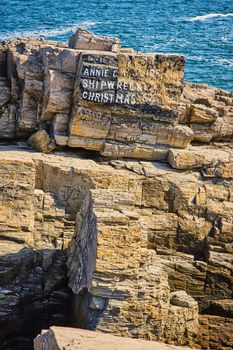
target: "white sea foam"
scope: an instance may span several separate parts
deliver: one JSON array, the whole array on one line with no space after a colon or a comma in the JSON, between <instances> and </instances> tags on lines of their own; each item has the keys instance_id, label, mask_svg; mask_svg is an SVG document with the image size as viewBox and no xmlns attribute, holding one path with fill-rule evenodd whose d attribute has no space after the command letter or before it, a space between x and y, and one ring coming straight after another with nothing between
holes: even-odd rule
<instances>
[{"instance_id":1,"label":"white sea foam","mask_svg":"<svg viewBox=\"0 0 233 350\"><path fill-rule=\"evenodd\" d=\"M233 33L229 33L231 34L226 34L222 36L221 36L220 40L223 42L227 42L233 39Z\"/></svg>"},{"instance_id":2,"label":"white sea foam","mask_svg":"<svg viewBox=\"0 0 233 350\"><path fill-rule=\"evenodd\" d=\"M202 62L200 61L204 61L207 59L205 57L196 55L186 55L186 58L189 60L198 61Z\"/></svg>"},{"instance_id":3,"label":"white sea foam","mask_svg":"<svg viewBox=\"0 0 233 350\"><path fill-rule=\"evenodd\" d=\"M212 60L215 64L216 63L220 65L231 67L233 67L233 59L227 59L219 58L215 58Z\"/></svg>"},{"instance_id":4,"label":"white sea foam","mask_svg":"<svg viewBox=\"0 0 233 350\"><path fill-rule=\"evenodd\" d=\"M180 20L190 22L200 21L203 21L215 18L219 18L220 17L224 18L229 17L233 17L233 13L224 14L220 13L209 13L211 14L207 14L199 16L184 18Z\"/></svg>"},{"instance_id":5,"label":"white sea foam","mask_svg":"<svg viewBox=\"0 0 233 350\"><path fill-rule=\"evenodd\" d=\"M9 39L20 38L25 37L23 38L32 37L54 37L59 36L70 33L76 31L77 27L81 27L87 29L88 29L97 24L97 22L85 21L87 22L81 22L73 25L55 28L53 29L49 29L43 28L36 30L20 31L8 33L4 34L5 33L0 33L0 38L4 39Z\"/></svg>"}]
</instances>

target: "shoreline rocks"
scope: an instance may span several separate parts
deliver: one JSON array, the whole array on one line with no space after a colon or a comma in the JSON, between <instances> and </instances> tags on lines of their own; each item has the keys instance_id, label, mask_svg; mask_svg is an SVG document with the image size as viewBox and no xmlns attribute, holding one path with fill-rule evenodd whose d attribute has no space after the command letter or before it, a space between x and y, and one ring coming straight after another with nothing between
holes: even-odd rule
<instances>
[{"instance_id":1,"label":"shoreline rocks","mask_svg":"<svg viewBox=\"0 0 233 350\"><path fill-rule=\"evenodd\" d=\"M30 323L32 313L40 319L42 305L48 318L48 309L54 324L58 325L63 316L68 318L75 326L93 328L103 332L107 331L117 335L163 341L176 345L188 345L195 348L212 349L230 347L232 318L229 300L232 292L232 222L231 218L232 198L232 179L222 180L215 177L205 179L200 176L200 169L190 171L171 169L169 165L156 162L117 160L108 162L72 152L56 152L52 154L43 154L14 146L0 146L0 164L2 184L1 191L1 264L3 271L1 288L8 291L8 298L19 294L20 298L13 308L15 319L3 303L1 311L7 313L1 322L10 322L11 328L1 327L10 337L15 336L15 326L21 324L17 331L26 333L24 327L17 319L17 308L29 308L33 313L24 312L25 324ZM20 270L13 268L17 264L18 254L26 261L29 247L33 248L32 258L34 262L33 270L30 263ZM60 289L67 288L69 284L72 301L70 315L63 315L64 292ZM64 259L52 259L53 251L63 255ZM39 258L43 252L44 263ZM42 295L46 301L41 304ZM11 264L8 257L11 252ZM34 300L28 297L28 292ZM39 284L38 277L43 283Z\"/></svg>"},{"instance_id":2,"label":"shoreline rocks","mask_svg":"<svg viewBox=\"0 0 233 350\"><path fill-rule=\"evenodd\" d=\"M126 337L154 340L206 350L230 350L232 345L232 251L233 226L232 222L233 154L233 93L198 84L184 82L184 56L153 53L145 54L118 47L120 43L113 38L98 37L80 29L71 40L73 48L64 43L51 42L40 39L19 39L5 42L0 48L0 139L9 145L0 146L0 166L1 180L0 193L1 213L0 217L1 317L0 344L27 332L26 325L30 325L30 335L38 333L38 328L49 328L51 324L83 327ZM45 323L34 328L30 316ZM20 146L25 141L40 152ZM67 330L70 339L74 330ZM20 313L25 315L19 323Z\"/></svg>"},{"instance_id":3,"label":"shoreline rocks","mask_svg":"<svg viewBox=\"0 0 233 350\"><path fill-rule=\"evenodd\" d=\"M95 35L88 31L81 28L78 28L75 34L72 35L69 40L68 44L70 48L81 50L105 51L110 51L115 52L119 51L120 47L120 40L116 38L107 37L99 36Z\"/></svg>"},{"instance_id":4,"label":"shoreline rocks","mask_svg":"<svg viewBox=\"0 0 233 350\"><path fill-rule=\"evenodd\" d=\"M224 91L204 85L183 82L184 70L184 57L179 55L138 53L119 48L118 52L94 50L90 47L73 49L64 43L58 43L36 39L18 39L14 41L7 41L1 47L0 64L1 68L0 81L1 88L0 101L0 138L10 140L27 138L38 131L45 130L53 138L56 145L62 147L79 148L96 151L102 156L113 158L126 158L167 161L171 150L187 149L195 143L204 144L231 142L233 135L232 119L233 113L233 93ZM96 36L79 28L76 35L83 36L92 43L116 42L115 39ZM202 161L196 159L197 165Z\"/></svg>"}]
</instances>

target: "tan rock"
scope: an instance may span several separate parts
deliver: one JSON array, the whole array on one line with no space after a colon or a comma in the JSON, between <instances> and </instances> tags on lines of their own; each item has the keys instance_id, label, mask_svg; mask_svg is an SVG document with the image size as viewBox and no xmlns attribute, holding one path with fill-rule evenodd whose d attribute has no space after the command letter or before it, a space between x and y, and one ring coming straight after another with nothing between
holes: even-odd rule
<instances>
[{"instance_id":1,"label":"tan rock","mask_svg":"<svg viewBox=\"0 0 233 350\"><path fill-rule=\"evenodd\" d=\"M120 40L116 38L106 37L94 35L94 34L84 29L80 28L78 28L75 34L72 35L69 40L69 47L76 49L83 50L104 51L113 51L115 52L119 50L120 46Z\"/></svg>"},{"instance_id":2,"label":"tan rock","mask_svg":"<svg viewBox=\"0 0 233 350\"><path fill-rule=\"evenodd\" d=\"M132 158L139 159L160 160L165 160L167 157L167 150L164 148L156 148L147 146L143 146L139 144L137 145L128 146L120 144L112 143L105 143L102 147L100 154L103 156L111 158Z\"/></svg>"},{"instance_id":3,"label":"tan rock","mask_svg":"<svg viewBox=\"0 0 233 350\"><path fill-rule=\"evenodd\" d=\"M132 54L125 53L113 54L96 53L94 50L87 53L83 52L80 54L79 67L80 77L76 76L72 114L69 130L69 137L68 146L73 147L81 147L100 151L103 156L125 157L147 159L164 159L165 151L159 155L158 149L171 145L175 147L185 148L191 141L193 137L193 132L188 126L174 125L179 114L172 110L174 106L178 104L180 99L183 74L183 57L172 55ZM155 71L160 71L162 79L158 80ZM157 89L157 85L161 86L161 80L164 88ZM97 75L101 75L100 80L94 80ZM172 85L174 90L167 88ZM162 67L166 65L166 72Z\"/></svg>"},{"instance_id":4,"label":"tan rock","mask_svg":"<svg viewBox=\"0 0 233 350\"><path fill-rule=\"evenodd\" d=\"M59 113L67 114L69 112L72 101L72 90L74 81L73 80L73 75L66 74L55 70L49 70L45 77L44 84L44 94L42 114L42 120L48 120L53 119L54 116Z\"/></svg>"},{"instance_id":5,"label":"tan rock","mask_svg":"<svg viewBox=\"0 0 233 350\"><path fill-rule=\"evenodd\" d=\"M205 327L200 327L200 333L202 333L203 334L207 344L211 349L224 349L231 350L232 346L232 331L233 323L231 318L227 318L215 316L206 316L201 315L200 318L201 321ZM206 337L206 328L208 331L209 336Z\"/></svg>"},{"instance_id":6,"label":"tan rock","mask_svg":"<svg viewBox=\"0 0 233 350\"><path fill-rule=\"evenodd\" d=\"M7 72L7 52L6 48L5 48L2 46L0 46L0 77L6 78Z\"/></svg>"},{"instance_id":7,"label":"tan rock","mask_svg":"<svg viewBox=\"0 0 233 350\"><path fill-rule=\"evenodd\" d=\"M214 109L213 111L207 107L201 105L200 108L198 105L194 105L196 106L191 108L190 122L193 123L211 123L216 120L218 115L216 111Z\"/></svg>"},{"instance_id":8,"label":"tan rock","mask_svg":"<svg viewBox=\"0 0 233 350\"><path fill-rule=\"evenodd\" d=\"M217 317L220 325L224 325L224 333L228 337L230 322L228 301L232 292L232 225L231 221L232 203L232 187L229 178L221 182L203 180L198 172L180 172L158 162L119 161L101 162L83 158L76 153L58 153L47 155L16 148L2 147L0 161L2 169L3 189L1 198L2 208L2 232L1 249L3 254L17 251L29 245L43 250L45 269L53 259L48 252L69 248L68 263L71 288L76 292L74 314L77 324L88 327L96 319L95 327L99 330L132 337L138 336L147 339L158 339L175 344L187 344L215 350L218 339L220 346L224 348L220 332L215 336L215 325L212 321ZM23 330L23 323L18 323L16 313L18 299L11 296L15 291L11 283L12 269L8 266L3 275L3 286L11 292L7 300L12 302L12 307L3 322L11 322L11 331L2 326L0 338L13 333L16 326ZM59 258L48 276L42 275L46 291L55 292L53 288L60 279L64 279L65 267ZM35 279L38 275L34 273L28 292L41 298L41 283L35 289ZM201 312L212 312L199 327L197 303ZM25 325L31 319L25 310ZM42 260L36 260L36 268L41 268ZM56 295L60 301L63 294L59 290ZM17 255L15 264L21 266ZM26 255L22 253L20 259L24 260ZM219 306L212 307L220 299ZM2 304L2 310L6 310L6 304ZM30 306L30 297L25 305ZM37 310L35 315L43 315ZM83 308L78 308L81 301Z\"/></svg>"},{"instance_id":9,"label":"tan rock","mask_svg":"<svg viewBox=\"0 0 233 350\"><path fill-rule=\"evenodd\" d=\"M66 324L67 308L63 307L69 298L67 275L74 294L74 320L81 327L90 327L124 336L158 340L214 350L230 349L232 321L231 302L233 281L232 277L233 231L232 215L233 207L232 173L233 155L232 141L233 131L233 93L202 85L183 82L184 58L178 55L147 54L124 50L114 51L114 39L98 38L83 32L81 42L85 49L69 49L66 44L39 40L19 39L5 42L0 48L0 139L19 140L18 146L0 147L0 165L1 179L0 248L2 255L0 259L1 291L0 343L27 329L33 319ZM71 147L50 155L42 154L26 149L19 139L26 138L37 130L30 142L42 152L50 152L57 145ZM91 154L80 149L97 151L101 158L94 153L91 160L86 158ZM90 44L97 49L102 45L106 51L92 50Z\"/></svg>"},{"instance_id":10,"label":"tan rock","mask_svg":"<svg viewBox=\"0 0 233 350\"><path fill-rule=\"evenodd\" d=\"M211 302L209 310L209 313L216 315L222 316L224 317L233 318L233 300L231 299L224 299L222 300L215 300Z\"/></svg>"},{"instance_id":11,"label":"tan rock","mask_svg":"<svg viewBox=\"0 0 233 350\"><path fill-rule=\"evenodd\" d=\"M170 303L175 306L179 306L188 308L189 307L194 307L196 310L197 308L197 302L195 302L193 298L188 295L187 294L185 291L178 291L171 293Z\"/></svg>"},{"instance_id":12,"label":"tan rock","mask_svg":"<svg viewBox=\"0 0 233 350\"><path fill-rule=\"evenodd\" d=\"M75 75L77 70L77 62L80 54L74 50L66 48L61 48L54 45L49 47L44 45L40 49L40 53L42 57L42 63L44 67L44 86L42 107L40 119L43 120L49 120L55 118L57 114L64 114L69 115L72 103L72 96L73 92Z\"/></svg>"},{"instance_id":13,"label":"tan rock","mask_svg":"<svg viewBox=\"0 0 233 350\"><path fill-rule=\"evenodd\" d=\"M43 72L38 51L34 49L37 48L38 43L35 39L35 43L30 44L30 41L23 40L15 45L9 44L9 49L8 57L12 57L8 64L10 77L12 86L11 93L14 99L18 99L20 105L17 114L17 135L28 135L37 128L39 116L38 116L41 103L43 84ZM21 83L18 82L20 78Z\"/></svg>"},{"instance_id":14,"label":"tan rock","mask_svg":"<svg viewBox=\"0 0 233 350\"><path fill-rule=\"evenodd\" d=\"M47 69L52 70L56 70L60 71L64 73L76 74L77 66L77 62L79 57L79 53L75 50L65 47L60 47L54 44L53 42L53 45L46 45L46 43L44 43L40 48L40 53L42 57L42 63L46 70Z\"/></svg>"},{"instance_id":15,"label":"tan rock","mask_svg":"<svg viewBox=\"0 0 233 350\"><path fill-rule=\"evenodd\" d=\"M71 328L53 327L47 331L43 331L41 335L37 336L34 341L34 350L69 350L93 350L101 348L101 349L106 350L110 348L110 346L112 350L119 350L121 349L130 350L190 350L190 348L184 347L178 347L164 344L164 343L144 341L139 339L131 339L119 337L107 334L102 334L97 332L93 332L86 330Z\"/></svg>"},{"instance_id":16,"label":"tan rock","mask_svg":"<svg viewBox=\"0 0 233 350\"><path fill-rule=\"evenodd\" d=\"M68 261L68 267L70 279L69 285L76 294L88 287L90 304L88 313L77 315L77 324L83 326L93 318L97 308L105 312L96 325L97 329L103 331L107 329L116 334L123 334L127 336L138 336L151 339L158 339L162 340L166 337L171 342L177 341L181 344L191 344L196 334L198 325L197 318L198 311L196 302L184 292L181 297L185 305L181 305L178 311L170 304L169 289L167 278L159 261L155 259L155 252L145 249L146 243L144 229L146 233L145 217L140 221L140 216L131 209L138 199L132 192L122 194L115 190L103 190L92 190L92 196L85 199L80 211L81 218L74 238L69 246ZM139 268L140 283L137 287L139 291L135 295L135 279ZM174 317L181 326L170 327ZM85 276L90 276L91 271L87 272L90 267L93 272L93 279L87 281ZM124 280L119 280L119 270L124 270ZM117 309L117 324L112 316ZM123 211L124 203L128 203L128 211ZM88 265L82 263L84 255L85 261L89 261ZM190 319L188 328L185 319ZM118 247L116 251L112 250L112 246ZM131 324L131 331L125 326ZM189 305L185 304L186 299L190 301ZM131 305L135 305L135 309L131 309ZM156 326L157 332L152 331ZM129 254L131 249L134 255ZM92 241L92 245L87 243ZM115 276L113 280L110 276Z\"/></svg>"},{"instance_id":17,"label":"tan rock","mask_svg":"<svg viewBox=\"0 0 233 350\"><path fill-rule=\"evenodd\" d=\"M200 155L197 154L197 155L192 152L188 150L180 150L170 149L168 155L168 161L171 166L176 169L187 169L198 168L204 165L204 157Z\"/></svg>"},{"instance_id":18,"label":"tan rock","mask_svg":"<svg viewBox=\"0 0 233 350\"><path fill-rule=\"evenodd\" d=\"M28 143L31 146L39 151L46 153L49 153L54 150L56 146L55 145L50 138L48 134L45 130L40 130L42 131L38 131L29 138Z\"/></svg>"},{"instance_id":19,"label":"tan rock","mask_svg":"<svg viewBox=\"0 0 233 350\"><path fill-rule=\"evenodd\" d=\"M120 51L124 53L131 53L131 54L135 52L136 51L132 48L120 48Z\"/></svg>"},{"instance_id":20,"label":"tan rock","mask_svg":"<svg viewBox=\"0 0 233 350\"><path fill-rule=\"evenodd\" d=\"M1 175L1 190L0 199L1 203L0 224L1 246L0 244L1 255L20 250L26 245L31 244L33 240L33 214L34 209L33 204L33 196L35 176L35 168L32 160L27 160L23 161L20 158L12 160L6 159L1 159L1 165L0 169Z\"/></svg>"},{"instance_id":21,"label":"tan rock","mask_svg":"<svg viewBox=\"0 0 233 350\"><path fill-rule=\"evenodd\" d=\"M215 177L224 178L231 178L231 169L232 165L233 153L232 145L229 143L222 144L220 142L219 145L201 145L189 146L186 150L178 149L170 149L168 153L168 162L173 168L182 170L189 169L202 168L202 172L203 176L211 178Z\"/></svg>"},{"instance_id":22,"label":"tan rock","mask_svg":"<svg viewBox=\"0 0 233 350\"><path fill-rule=\"evenodd\" d=\"M184 86L183 98L180 106L182 113L182 117L185 123L189 124L194 133L194 141L209 143L212 140L231 140L233 133L233 125L232 121L233 111L233 96L232 92L226 92L206 85L189 83L187 81Z\"/></svg>"},{"instance_id":23,"label":"tan rock","mask_svg":"<svg viewBox=\"0 0 233 350\"><path fill-rule=\"evenodd\" d=\"M1 90L0 99L0 108L2 108L2 106L8 102L10 98L10 88L8 83L5 78L0 78L0 92Z\"/></svg>"},{"instance_id":24,"label":"tan rock","mask_svg":"<svg viewBox=\"0 0 233 350\"><path fill-rule=\"evenodd\" d=\"M218 164L215 168L213 172L211 172L214 176L223 178L228 179L233 179L233 161L226 163L223 162Z\"/></svg>"},{"instance_id":25,"label":"tan rock","mask_svg":"<svg viewBox=\"0 0 233 350\"><path fill-rule=\"evenodd\" d=\"M53 127L53 131L54 135L61 135L65 136L67 135L69 120L69 115L67 114L56 114L53 120L52 127Z\"/></svg>"},{"instance_id":26,"label":"tan rock","mask_svg":"<svg viewBox=\"0 0 233 350\"><path fill-rule=\"evenodd\" d=\"M194 260L193 255L181 253L177 251L169 251L163 247L161 250L158 246L156 250L158 255L157 257L161 262L164 269L167 273L170 287L172 292L175 292L180 290L184 290L190 295L198 302L199 310L200 312L204 309L209 305L209 300L210 296L205 293L206 280L207 276L207 270L208 264L203 261Z\"/></svg>"},{"instance_id":27,"label":"tan rock","mask_svg":"<svg viewBox=\"0 0 233 350\"><path fill-rule=\"evenodd\" d=\"M182 91L183 79L184 57L176 55L148 54L138 54L129 50L115 50L119 43L118 39L113 38L99 37L80 29L72 38L79 41L79 49L66 48L62 43L47 42L40 39L31 40L25 39L8 41L1 50L3 63L7 69L7 80L2 91L4 107L2 114L2 133L6 138L15 136L25 137L34 131L46 128L52 132L57 145L89 149L100 152L104 156L127 157L156 160L165 159L169 146L181 148L186 148L193 138L193 132L188 126L176 125L179 117L178 107ZM8 132L5 127L6 123L13 124ZM11 115L9 111L9 97L12 102ZM104 78L101 74L108 74ZM7 87L11 85L11 92ZM115 96L111 91L116 91ZM59 119L59 115L65 117Z\"/></svg>"},{"instance_id":28,"label":"tan rock","mask_svg":"<svg viewBox=\"0 0 233 350\"><path fill-rule=\"evenodd\" d=\"M2 139L11 139L15 137L16 133L16 106L13 104L9 104L1 108L0 117L0 134Z\"/></svg>"},{"instance_id":29,"label":"tan rock","mask_svg":"<svg viewBox=\"0 0 233 350\"><path fill-rule=\"evenodd\" d=\"M196 316L198 312L198 306L197 302L184 291L177 291L170 294L170 307L168 313L168 320L165 329L166 336L169 340L169 342L173 342L182 344L192 342L197 336L198 324L198 320ZM186 336L191 339L189 340L183 341ZM176 334L178 335L178 340L173 336Z\"/></svg>"}]
</instances>

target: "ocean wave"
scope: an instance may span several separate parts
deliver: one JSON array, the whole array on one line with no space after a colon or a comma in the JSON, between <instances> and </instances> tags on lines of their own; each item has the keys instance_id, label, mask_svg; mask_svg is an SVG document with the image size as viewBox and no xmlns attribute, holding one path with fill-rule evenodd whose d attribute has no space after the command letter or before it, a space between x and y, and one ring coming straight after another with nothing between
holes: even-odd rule
<instances>
[{"instance_id":1,"label":"ocean wave","mask_svg":"<svg viewBox=\"0 0 233 350\"><path fill-rule=\"evenodd\" d=\"M206 58L202 56L194 55L186 55L186 57L188 60L199 61L199 62L207 60L206 59Z\"/></svg>"},{"instance_id":2,"label":"ocean wave","mask_svg":"<svg viewBox=\"0 0 233 350\"><path fill-rule=\"evenodd\" d=\"M226 34L220 37L220 40L223 42L227 42L233 39L233 33L229 34Z\"/></svg>"},{"instance_id":3,"label":"ocean wave","mask_svg":"<svg viewBox=\"0 0 233 350\"><path fill-rule=\"evenodd\" d=\"M233 59L228 59L218 58L214 58L212 61L217 64L230 67L233 67Z\"/></svg>"},{"instance_id":4,"label":"ocean wave","mask_svg":"<svg viewBox=\"0 0 233 350\"><path fill-rule=\"evenodd\" d=\"M222 17L222 18L233 17L233 13L224 14L220 13L209 13L211 14L207 14L193 17L183 18L180 20L183 21L189 22L202 21L208 20L210 19Z\"/></svg>"},{"instance_id":5,"label":"ocean wave","mask_svg":"<svg viewBox=\"0 0 233 350\"><path fill-rule=\"evenodd\" d=\"M85 22L81 22L73 25L62 27L54 29L50 29L44 28L36 30L19 31L15 32L7 33L0 33L0 38L1 40L10 39L20 38L25 37L23 38L34 37L39 37L52 38L58 36L64 35L76 31L77 27L81 27L85 29L88 29L95 25L99 23L100 22L96 22L86 21Z\"/></svg>"}]
</instances>

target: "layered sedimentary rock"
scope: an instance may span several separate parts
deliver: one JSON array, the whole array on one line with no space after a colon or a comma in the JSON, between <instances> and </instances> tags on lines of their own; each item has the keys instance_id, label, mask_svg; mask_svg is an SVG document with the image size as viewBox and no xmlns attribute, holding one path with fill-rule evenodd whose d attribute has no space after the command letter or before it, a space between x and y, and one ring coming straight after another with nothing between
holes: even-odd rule
<instances>
[{"instance_id":1,"label":"layered sedimentary rock","mask_svg":"<svg viewBox=\"0 0 233 350\"><path fill-rule=\"evenodd\" d=\"M182 99L185 107L185 111L182 117L183 119L182 123L188 124L194 133L194 141L205 143L209 143L211 141L217 141L228 140L232 141L233 133L233 124L232 120L233 116L233 94L205 85L201 85L189 83L185 83L184 91Z\"/></svg>"},{"instance_id":2,"label":"layered sedimentary rock","mask_svg":"<svg viewBox=\"0 0 233 350\"><path fill-rule=\"evenodd\" d=\"M120 40L116 38L95 35L88 31L81 28L78 28L76 32L70 37L68 45L72 48L76 49L85 50L108 51L118 51L120 48Z\"/></svg>"},{"instance_id":3,"label":"layered sedimentary rock","mask_svg":"<svg viewBox=\"0 0 233 350\"><path fill-rule=\"evenodd\" d=\"M0 102L1 109L0 128L0 138L28 137L37 130L45 129L59 146L79 147L97 151L103 156L148 159L155 160L166 159L170 148L187 148L191 141L205 142L230 140L233 134L232 123L232 94L211 87L183 82L184 66L184 58L178 55L160 54L145 54L119 48L114 52L111 45L119 45L118 39L99 37L85 31L79 30L70 41L70 47L64 43L47 42L41 39L8 41L1 47L0 63L1 67L0 74L1 93Z\"/></svg>"},{"instance_id":4,"label":"layered sedimentary rock","mask_svg":"<svg viewBox=\"0 0 233 350\"><path fill-rule=\"evenodd\" d=\"M150 342L142 340L138 340L113 336L96 332L92 332L85 330L70 328L65 328L53 327L48 331L44 331L41 335L36 338L34 342L35 346L35 350L69 350L72 343L72 349L77 350L91 350L100 349L107 350L110 348L113 350L119 350L123 349L128 350L185 350L190 350L190 348L184 347L178 347L167 345L157 342Z\"/></svg>"},{"instance_id":5,"label":"layered sedimentary rock","mask_svg":"<svg viewBox=\"0 0 233 350\"><path fill-rule=\"evenodd\" d=\"M178 107L182 91L184 60L183 56L156 54L129 53L120 50L116 53L109 51L104 51L101 40L95 43L95 35L87 48L83 45L78 31L79 44L78 49L72 49L61 44L54 44L39 40L31 41L23 40L8 42L1 49L5 55L2 60L7 57L6 71L3 70L3 78L11 83L11 89L5 86L4 102L5 106L2 121L1 136L7 138L16 136L29 135L38 129L47 129L54 137L57 145L85 148L98 151L102 154L111 156L156 159L164 158L168 146L185 148L192 138L193 132L188 126L178 125ZM4 127L11 120L11 130L7 132Z\"/></svg>"},{"instance_id":6,"label":"layered sedimentary rock","mask_svg":"<svg viewBox=\"0 0 233 350\"><path fill-rule=\"evenodd\" d=\"M191 173L172 171L168 167L153 163L112 161L115 168L125 168L140 176L131 180L125 189L101 191L97 190L92 191L92 199L88 196L80 211L81 218L77 233L72 242L68 257L70 286L76 294L86 287L89 292L80 293L80 299L77 303L89 304L89 317L86 307L77 322L81 326L89 325L102 331L113 330L117 334L163 340L181 344L200 344L202 348L231 348L232 338L230 331L232 327L232 320L227 313L213 311L212 301L228 299L232 297L232 254L231 201L232 179L222 180L212 176L207 180L201 177L198 171ZM87 241L95 241L95 230L98 234L97 259L92 281L86 281L86 286L82 284L85 279L80 273L90 275L89 267L93 268L93 251L87 252ZM199 312L209 314L199 318L199 327L196 317L196 306L193 299L179 290L184 290L199 302ZM84 218L91 218L93 209L98 222L87 228L92 219L85 222ZM82 257L89 253L91 266L82 265ZM218 330L214 324L221 322ZM225 329L224 337L219 329ZM98 317L102 309L102 317Z\"/></svg>"},{"instance_id":7,"label":"layered sedimentary rock","mask_svg":"<svg viewBox=\"0 0 233 350\"><path fill-rule=\"evenodd\" d=\"M2 147L0 154L1 168L5 167L1 200L4 225L1 236L2 261L1 265L3 270L1 285L2 291L12 298L10 311L4 295L1 311L6 314L2 320L2 339L25 331L24 325L31 322L31 315L46 315L45 324L66 324L68 307L64 308L64 303L70 306L68 284L73 292L74 325L125 336L136 337L207 349L230 349L232 342L232 314L231 310L232 284L232 229L231 204L232 180L213 177L206 179L201 176L199 170L189 172L173 169L159 162L117 161L106 162L87 159L74 153L57 153L48 156L15 147ZM19 309L24 315L24 323L15 330ZM19 258L26 262L19 264ZM27 286L26 292L22 285Z\"/></svg>"},{"instance_id":8,"label":"layered sedimentary rock","mask_svg":"<svg viewBox=\"0 0 233 350\"><path fill-rule=\"evenodd\" d=\"M14 347L12 337L28 337L52 325L72 325L130 337L135 337L211 350L230 350L232 346L232 294L233 224L232 220L233 168L233 94L206 86L183 82L184 58L178 55L148 54L138 53L128 49L121 49L117 40L93 36L89 33L78 31L70 41L70 45L45 41L41 39L8 41L0 47L0 139L17 145L0 146L0 201L2 210L0 214L1 288L0 343ZM50 155L34 152L23 140L43 153L55 152ZM86 149L93 152L85 152L79 149Z\"/></svg>"}]
</instances>

